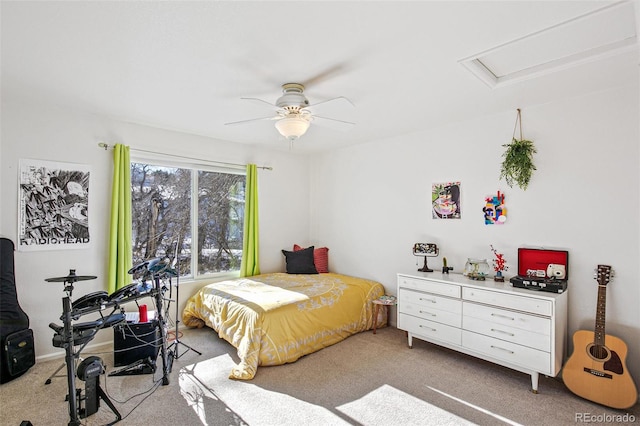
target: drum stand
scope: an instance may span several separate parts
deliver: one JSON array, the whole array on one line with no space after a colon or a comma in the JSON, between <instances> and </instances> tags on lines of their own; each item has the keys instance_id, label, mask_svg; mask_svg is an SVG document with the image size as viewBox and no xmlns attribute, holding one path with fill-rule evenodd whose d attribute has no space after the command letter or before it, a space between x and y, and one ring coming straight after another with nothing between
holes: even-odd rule
<instances>
[{"instance_id":1,"label":"drum stand","mask_svg":"<svg viewBox=\"0 0 640 426\"><path fill-rule=\"evenodd\" d=\"M45 382L45 385L52 383L52 379L56 377L65 377L63 376L57 376L57 375L60 371L61 370L66 367L66 362L64 362L49 376ZM75 358L82 359L79 355L82 350L86 344L84 344L76 353L78 356ZM52 323L48 326L53 329L55 330L53 331L58 331L58 327L54 328L54 324ZM64 330L64 328L63 327L60 331ZM65 346L66 344L67 343L65 339Z\"/></svg>"},{"instance_id":2,"label":"drum stand","mask_svg":"<svg viewBox=\"0 0 640 426\"><path fill-rule=\"evenodd\" d=\"M66 336L64 332L65 327L63 325L62 327L54 323L50 323L49 327L55 331L57 335L63 334L64 338L64 342L62 347L66 347L68 342ZM64 362L49 376L45 382L45 386L51 383L53 378L58 377L65 377L56 375L68 364ZM74 358L77 358L78 360L83 359L79 355L84 348L89 342L85 342L75 353ZM71 333L73 336L73 331ZM72 346L74 342L73 341Z\"/></svg>"},{"instance_id":3,"label":"drum stand","mask_svg":"<svg viewBox=\"0 0 640 426\"><path fill-rule=\"evenodd\" d=\"M81 390L76 389L75 376L75 359L79 357L80 351L74 351L74 344L72 320L71 299L73 288L72 281L67 284L66 280L64 290L68 294L62 299L63 307L63 331L65 354L65 361L67 372L68 393L66 398L69 404L69 414L70 418L68 426L80 426L79 413L79 407L81 399ZM121 416L113 404L98 385L99 395L117 416L115 423L121 420Z\"/></svg>"},{"instance_id":4,"label":"drum stand","mask_svg":"<svg viewBox=\"0 0 640 426\"><path fill-rule=\"evenodd\" d=\"M59 277L44 279L48 282L63 282L64 287L63 291L67 292L67 303L63 298L63 311L65 313L61 319L63 319L65 326L61 327L54 324L50 323L49 327L53 329L58 335L61 331L65 332L64 342L63 346L68 346L69 341L65 331L68 325L69 330L68 331L71 337L71 343L73 343L73 333L71 329L71 304L70 300L72 295L73 287L74 282L95 279L95 276L80 276L76 275L75 269L71 269L66 277ZM60 370L65 367L67 363L65 362L56 369L53 374L49 376L45 382L45 385L50 384L52 380ZM65 311L65 303L68 305Z\"/></svg>"},{"instance_id":5,"label":"drum stand","mask_svg":"<svg viewBox=\"0 0 640 426\"><path fill-rule=\"evenodd\" d=\"M66 363L62 363L47 379L45 382L45 385L52 383L52 379L56 377L63 377L61 376L57 376L57 375L66 365Z\"/></svg>"},{"instance_id":6,"label":"drum stand","mask_svg":"<svg viewBox=\"0 0 640 426\"><path fill-rule=\"evenodd\" d=\"M72 324L71 311L71 304L70 299L73 285L65 286L65 291L67 291L67 296L63 298L63 318L64 330L63 328L65 355L65 362L67 370L68 393L67 398L69 405L69 413L70 417L69 426L77 426L81 425L78 415L77 396L75 377L75 370L74 372L76 354L74 352Z\"/></svg>"},{"instance_id":7,"label":"drum stand","mask_svg":"<svg viewBox=\"0 0 640 426\"><path fill-rule=\"evenodd\" d=\"M198 355L202 355L201 352L188 345L181 342L179 334L179 283L179 268L178 270L176 280L176 291L175 308L176 312L175 325L175 338L173 343L169 346L169 350L174 347L173 354L174 360L179 358L190 350L195 351ZM181 355L180 352L179 345L182 345L186 347L185 351Z\"/></svg>"},{"instance_id":8,"label":"drum stand","mask_svg":"<svg viewBox=\"0 0 640 426\"><path fill-rule=\"evenodd\" d=\"M173 356L170 356L167 346L167 332L166 319L164 318L163 307L163 297L160 279L160 274L155 274L153 277L155 285L155 296L157 315L157 323L161 336L161 354L163 367L162 370L163 375L162 378L162 385L169 385L169 374L172 369Z\"/></svg>"}]
</instances>

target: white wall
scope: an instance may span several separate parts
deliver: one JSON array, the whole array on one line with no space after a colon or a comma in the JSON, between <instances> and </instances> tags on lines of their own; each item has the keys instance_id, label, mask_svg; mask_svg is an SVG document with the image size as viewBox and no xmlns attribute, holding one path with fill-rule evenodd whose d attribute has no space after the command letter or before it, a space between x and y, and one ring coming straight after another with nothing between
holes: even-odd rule
<instances>
[{"instance_id":1,"label":"white wall","mask_svg":"<svg viewBox=\"0 0 640 426\"><path fill-rule=\"evenodd\" d=\"M630 360L640 359L639 216L640 174L638 86L633 86L545 105L522 109L524 138L534 141L538 151L535 160L537 168L528 189L510 188L498 179L504 144L510 143L517 111L448 125L426 132L346 148L319 156L314 160L311 181L311 241L330 247L330 261L333 271L368 277L382 282L389 293L395 294L396 272L416 270L418 266L411 252L413 242L436 242L440 249L440 257L429 259L432 269L441 269L443 255L460 273L468 257L493 259L490 244L504 253L511 268L506 274L513 275L517 269L517 247L538 246L568 250L570 255L569 312L569 337L578 329L593 330L598 286L592 275L598 263L612 265L617 274L608 288L606 329L609 334L617 335L627 342ZM435 220L431 218L430 193L431 183L461 180L463 217L459 220ZM486 196L494 194L498 189L506 194L508 220L505 226L484 224L482 208ZM627 365L640 384L640 365L632 360Z\"/></svg>"},{"instance_id":2,"label":"white wall","mask_svg":"<svg viewBox=\"0 0 640 426\"><path fill-rule=\"evenodd\" d=\"M62 352L51 346L50 322L57 322L61 312L62 284L45 283L44 278L63 276L75 268L81 275L97 275L99 279L77 283L74 297L106 288L106 241L112 169L111 153L97 148L97 141L120 142L134 147L233 162L274 166L274 171L259 171L262 271L269 272L283 269L281 250L294 243L324 245L330 247L330 266L333 271L376 279L394 294L396 272L418 269L410 248L414 242L437 242L442 255L430 260L430 267L440 268L443 255L460 272L467 257L491 257L489 243L504 253L514 272L518 247L525 245L567 249L570 253L569 335L579 328L593 329L597 288L592 273L598 263L611 264L618 273L607 290L607 331L626 340L631 360L640 358L640 288L638 284L640 168L638 86L634 86L523 109L524 136L534 141L538 149L537 168L528 191L508 187L498 180L503 145L511 140L516 110L438 128L426 132L373 142L307 158L291 152L278 152L146 127L56 107L3 99L0 162L1 199L0 234L15 240L17 231L17 165L21 157L87 164L91 166L90 222L93 245L90 249L15 253L18 301L30 317L39 357ZM463 218L455 221L431 220L430 187L433 182L461 180ZM505 192L509 222L503 226L484 226L482 211L484 198L498 190ZM183 302L200 284L184 282L180 295ZM628 362L636 382L640 384L640 364ZM99 332L96 343L111 339L110 331Z\"/></svg>"},{"instance_id":3,"label":"white wall","mask_svg":"<svg viewBox=\"0 0 640 426\"><path fill-rule=\"evenodd\" d=\"M308 158L292 152L269 151L252 146L227 143L206 138L126 123L112 119L55 107L3 99L2 109L1 184L2 214L0 218L0 235L10 238L17 244L18 163L20 159L35 159L85 164L91 167L89 204L91 247L85 249L15 253L16 284L19 303L29 317L34 331L37 356L62 353L50 343L54 332L47 327L50 322L58 322L62 311L63 284L59 283L46 283L45 278L66 276L70 269L76 269L79 275L96 275L99 279L78 282L73 293L74 300L87 293L107 289L107 243L112 173L112 152L98 148L97 142L122 143L132 147L206 159L244 164L249 163L272 166L274 171L260 170L258 179L260 211L261 267L264 272L282 271L284 266L281 248L289 249L294 242L308 239L309 220L308 169ZM189 283L181 280L180 305L203 283ZM111 330L100 331L92 344L112 339Z\"/></svg>"}]
</instances>

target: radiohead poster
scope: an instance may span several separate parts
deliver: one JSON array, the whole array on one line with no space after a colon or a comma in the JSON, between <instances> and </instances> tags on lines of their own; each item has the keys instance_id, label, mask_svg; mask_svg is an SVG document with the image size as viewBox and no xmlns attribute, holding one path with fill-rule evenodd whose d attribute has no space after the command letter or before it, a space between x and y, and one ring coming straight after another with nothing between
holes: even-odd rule
<instances>
[{"instance_id":1,"label":"radiohead poster","mask_svg":"<svg viewBox=\"0 0 640 426\"><path fill-rule=\"evenodd\" d=\"M90 166L75 164L36 160L20 160L19 175L18 250L25 251L68 249L87 248L90 242L89 227L89 188Z\"/></svg>"}]
</instances>

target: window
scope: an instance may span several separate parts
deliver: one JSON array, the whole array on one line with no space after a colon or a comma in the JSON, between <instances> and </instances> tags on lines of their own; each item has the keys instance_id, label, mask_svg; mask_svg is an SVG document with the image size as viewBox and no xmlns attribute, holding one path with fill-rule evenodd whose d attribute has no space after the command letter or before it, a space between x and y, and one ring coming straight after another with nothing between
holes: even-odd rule
<instances>
[{"instance_id":1,"label":"window","mask_svg":"<svg viewBox=\"0 0 640 426\"><path fill-rule=\"evenodd\" d=\"M168 258L172 263L178 253L180 275L196 278L211 274L239 271L242 256L245 182L245 173L234 170L208 170L192 167L152 164L145 162L131 162L132 224L132 237L133 265L138 264L150 258Z\"/></svg>"}]
</instances>

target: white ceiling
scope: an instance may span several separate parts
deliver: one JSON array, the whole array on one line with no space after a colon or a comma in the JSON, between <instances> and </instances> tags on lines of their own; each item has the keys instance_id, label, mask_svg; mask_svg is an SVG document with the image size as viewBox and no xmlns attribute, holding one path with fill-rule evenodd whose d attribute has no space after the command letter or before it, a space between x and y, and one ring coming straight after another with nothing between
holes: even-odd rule
<instances>
[{"instance_id":1,"label":"white ceiling","mask_svg":"<svg viewBox=\"0 0 640 426\"><path fill-rule=\"evenodd\" d=\"M138 123L226 140L289 149L288 143L278 134L270 120L230 127L223 123L272 115L269 106L239 98L256 97L272 103L281 95L281 84L291 82L308 83L305 93L312 104L343 95L356 104L353 110L338 102L317 106L321 115L357 122L348 132L314 125L293 147L299 152L313 152L417 131L473 117L513 110L557 99L638 82L638 48L627 50L502 87L490 88L460 64L461 60L615 3L611 1L473 1L354 2L314 1L280 2L267 1L85 2L1 2L2 96L38 99ZM593 31L608 32L603 25ZM552 43L567 43L566 38Z\"/></svg>"}]
</instances>

